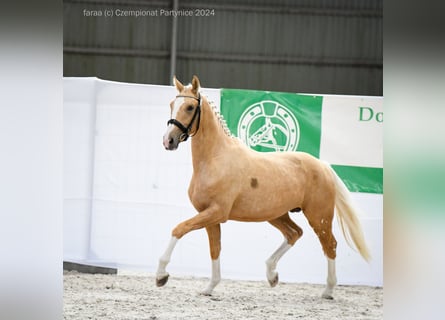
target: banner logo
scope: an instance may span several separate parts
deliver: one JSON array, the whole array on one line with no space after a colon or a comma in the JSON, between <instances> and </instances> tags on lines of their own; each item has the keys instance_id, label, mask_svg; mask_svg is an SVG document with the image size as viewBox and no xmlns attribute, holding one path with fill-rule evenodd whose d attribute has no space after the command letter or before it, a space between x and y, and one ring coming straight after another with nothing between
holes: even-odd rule
<instances>
[{"instance_id":1,"label":"banner logo","mask_svg":"<svg viewBox=\"0 0 445 320\"><path fill-rule=\"evenodd\" d=\"M246 143L250 148L258 150L277 151L296 151L300 138L300 128L299 123L293 112L283 105L275 101L269 100L265 100L251 105L242 113L238 125L238 137Z\"/></svg>"}]
</instances>

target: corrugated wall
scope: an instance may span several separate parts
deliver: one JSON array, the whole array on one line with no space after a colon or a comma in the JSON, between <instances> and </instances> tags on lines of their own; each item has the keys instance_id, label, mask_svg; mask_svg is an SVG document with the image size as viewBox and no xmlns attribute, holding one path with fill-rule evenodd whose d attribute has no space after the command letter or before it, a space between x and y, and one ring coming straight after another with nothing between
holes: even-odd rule
<instances>
[{"instance_id":1,"label":"corrugated wall","mask_svg":"<svg viewBox=\"0 0 445 320\"><path fill-rule=\"evenodd\" d=\"M376 95L382 95L382 1L276 1L270 0L250 1L246 0L212 1L178 0L180 10L213 9L214 14L207 17L177 17L176 60L174 73L187 82L194 73L199 76L204 86L299 92ZM169 84L171 71L172 17L86 17L83 10L147 10L172 9L172 1L66 1L64 3L64 76L97 76L105 79L140 83Z\"/></svg>"}]
</instances>

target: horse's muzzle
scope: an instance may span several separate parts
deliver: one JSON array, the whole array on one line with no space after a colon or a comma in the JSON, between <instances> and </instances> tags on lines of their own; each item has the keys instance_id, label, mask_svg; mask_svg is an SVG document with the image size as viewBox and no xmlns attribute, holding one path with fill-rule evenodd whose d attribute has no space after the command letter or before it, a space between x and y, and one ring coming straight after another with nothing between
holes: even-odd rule
<instances>
[{"instance_id":1,"label":"horse's muzzle","mask_svg":"<svg viewBox=\"0 0 445 320\"><path fill-rule=\"evenodd\" d=\"M177 149L180 141L179 142L179 137L172 136L171 134L165 134L163 140L163 144L166 150L171 150L169 151L175 150Z\"/></svg>"}]
</instances>

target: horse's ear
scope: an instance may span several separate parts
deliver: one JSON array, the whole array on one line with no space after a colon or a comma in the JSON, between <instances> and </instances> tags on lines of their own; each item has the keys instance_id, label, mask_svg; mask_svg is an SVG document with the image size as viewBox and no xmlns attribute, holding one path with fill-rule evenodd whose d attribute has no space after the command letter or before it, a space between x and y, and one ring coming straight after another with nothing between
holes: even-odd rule
<instances>
[{"instance_id":1,"label":"horse's ear","mask_svg":"<svg viewBox=\"0 0 445 320\"><path fill-rule=\"evenodd\" d=\"M192 92L196 94L199 91L200 87L200 83L198 78L195 74L192 79Z\"/></svg>"},{"instance_id":2,"label":"horse's ear","mask_svg":"<svg viewBox=\"0 0 445 320\"><path fill-rule=\"evenodd\" d=\"M182 92L184 88L184 85L178 80L177 79L175 75L173 78L173 82L179 92Z\"/></svg>"}]
</instances>

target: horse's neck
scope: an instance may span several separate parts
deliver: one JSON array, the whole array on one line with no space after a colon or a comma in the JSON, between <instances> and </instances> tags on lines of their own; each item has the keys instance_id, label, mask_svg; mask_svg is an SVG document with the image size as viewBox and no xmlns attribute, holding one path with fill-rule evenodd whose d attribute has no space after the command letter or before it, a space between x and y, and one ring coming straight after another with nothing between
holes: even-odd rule
<instances>
[{"instance_id":1,"label":"horse's neck","mask_svg":"<svg viewBox=\"0 0 445 320\"><path fill-rule=\"evenodd\" d=\"M208 161L214 158L218 155L223 154L225 149L232 138L227 134L220 121L206 100L203 100L202 105L201 117L199 129L196 134L192 139L191 145L192 145L193 168L197 170L199 165Z\"/></svg>"}]
</instances>

